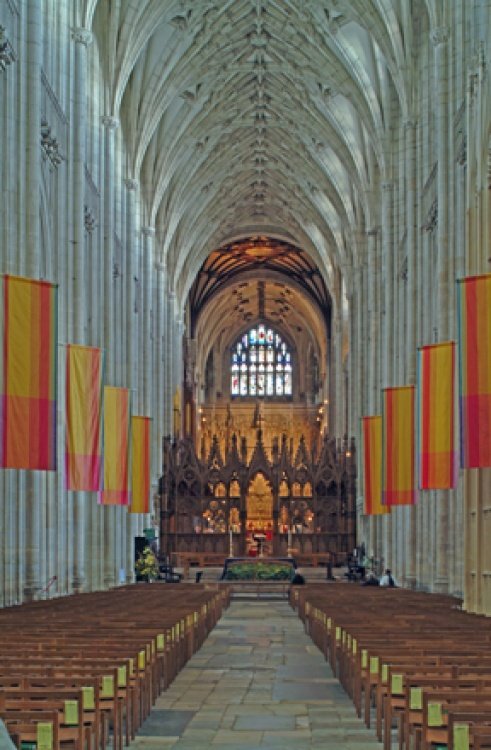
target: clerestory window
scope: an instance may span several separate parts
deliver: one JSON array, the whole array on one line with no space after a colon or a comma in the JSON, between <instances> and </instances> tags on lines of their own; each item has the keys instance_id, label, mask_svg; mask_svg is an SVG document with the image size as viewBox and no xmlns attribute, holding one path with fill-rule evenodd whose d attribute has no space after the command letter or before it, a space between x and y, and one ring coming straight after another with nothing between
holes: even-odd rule
<instances>
[{"instance_id":1,"label":"clerestory window","mask_svg":"<svg viewBox=\"0 0 491 750\"><path fill-rule=\"evenodd\" d=\"M263 324L258 324L240 337L232 347L231 364L231 395L237 397L251 397L264 396L269 397L292 396L292 367L291 354L286 343L275 330Z\"/></svg>"}]
</instances>

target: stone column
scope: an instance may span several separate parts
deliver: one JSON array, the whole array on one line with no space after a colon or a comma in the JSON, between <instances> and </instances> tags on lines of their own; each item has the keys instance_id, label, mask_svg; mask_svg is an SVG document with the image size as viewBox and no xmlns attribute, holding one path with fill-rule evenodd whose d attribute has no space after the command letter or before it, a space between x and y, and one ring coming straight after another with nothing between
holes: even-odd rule
<instances>
[{"instance_id":1,"label":"stone column","mask_svg":"<svg viewBox=\"0 0 491 750\"><path fill-rule=\"evenodd\" d=\"M197 382L196 363L196 339L186 336L184 343L185 358L183 383L183 436L196 440L196 386Z\"/></svg>"},{"instance_id":2,"label":"stone column","mask_svg":"<svg viewBox=\"0 0 491 750\"><path fill-rule=\"evenodd\" d=\"M445 27L439 27L432 30L431 39L434 49L434 60L436 88L434 101L437 163L438 222L437 227L437 264L438 338L442 342L449 338L449 277L448 270L449 258L448 225L449 220L447 194L449 174L448 169L448 136L449 132L448 111L448 48L449 30ZM449 491L437 491L436 496L437 509L436 514L436 560L434 584L434 590L443 594L448 591L448 540L450 531L449 524Z\"/></svg>"},{"instance_id":3,"label":"stone column","mask_svg":"<svg viewBox=\"0 0 491 750\"><path fill-rule=\"evenodd\" d=\"M381 186L382 245L382 263L383 327L382 332L384 344L382 348L382 366L381 383L382 389L393 385L394 370L393 368L394 356L394 257L392 224L393 220L392 214L393 210L393 193L394 187L392 181L384 181ZM384 516L382 521L384 538L382 548L385 561L392 560L392 545L393 547L391 517Z\"/></svg>"},{"instance_id":4,"label":"stone column","mask_svg":"<svg viewBox=\"0 0 491 750\"><path fill-rule=\"evenodd\" d=\"M465 589L465 552L468 535L466 526L467 522L465 491L465 481L459 481L455 496L455 509L454 526L455 530L454 541L455 548L460 549L460 553L456 559L454 571L454 585L450 593L462 596ZM456 197L456 216L461 217L456 226L455 243L455 278L462 278L465 274L465 252L466 242L465 211L465 175L464 162L465 156L461 156L457 170ZM456 390L454 401L455 414L458 415L459 402L458 395ZM455 435L458 434L456 425Z\"/></svg>"},{"instance_id":5,"label":"stone column","mask_svg":"<svg viewBox=\"0 0 491 750\"><path fill-rule=\"evenodd\" d=\"M139 387L141 395L142 414L152 418L150 424L150 509L152 510L154 497L158 490L158 481L160 474L160 466L157 462L158 455L154 446L158 446L155 414L151 413L154 405L153 398L154 366L153 351L155 344L154 329L152 323L152 318L154 310L153 291L153 277L154 249L153 245L155 233L154 227L147 226L142 228L141 289L141 303L140 312L141 324L140 369ZM149 516L139 516L140 527L149 525Z\"/></svg>"},{"instance_id":6,"label":"stone column","mask_svg":"<svg viewBox=\"0 0 491 750\"><path fill-rule=\"evenodd\" d=\"M354 428L356 436L361 436L361 417L365 415L363 404L363 379L365 371L363 363L363 316L364 312L363 287L363 266L359 265L354 268L353 283L353 296L354 306L353 313L354 319L353 352L354 356L353 369L354 395ZM366 530L366 518L363 514L363 501L364 491L362 475L362 449L357 450L358 495L357 502L358 542L367 541ZM357 256L361 255L360 249Z\"/></svg>"},{"instance_id":7,"label":"stone column","mask_svg":"<svg viewBox=\"0 0 491 750\"><path fill-rule=\"evenodd\" d=\"M367 249L368 271L367 297L368 331L368 357L367 361L368 371L368 402L367 404L369 415L375 414L378 407L379 399L379 379L378 367L379 363L378 350L378 342L379 314L377 302L378 269L377 254L377 229L375 228L367 231Z\"/></svg>"},{"instance_id":8,"label":"stone column","mask_svg":"<svg viewBox=\"0 0 491 750\"><path fill-rule=\"evenodd\" d=\"M104 193L103 197L104 219L104 334L106 383L114 385L116 372L116 349L117 335L115 329L114 306L114 222L115 200L114 192L115 144L115 133L120 121L110 115L106 115L101 118L104 129ZM104 548L100 551L104 556L104 587L108 588L116 583L115 537L116 533L114 508L100 508L100 516L104 526Z\"/></svg>"},{"instance_id":9,"label":"stone column","mask_svg":"<svg viewBox=\"0 0 491 750\"><path fill-rule=\"evenodd\" d=\"M123 180L126 188L126 221L124 265L125 289L125 330L123 335L126 340L126 359L122 366L126 371L125 383L130 390L132 408L130 413L140 415L142 411L142 394L139 390L138 373L139 353L139 320L137 302L137 283L140 277L139 262L139 245L135 228L137 207L136 203L138 184L137 180L130 178ZM123 553L121 565L126 568L126 581L132 581L134 574L133 549L139 515L126 513L122 523L122 537Z\"/></svg>"},{"instance_id":10,"label":"stone column","mask_svg":"<svg viewBox=\"0 0 491 750\"><path fill-rule=\"evenodd\" d=\"M416 236L416 286L419 301L429 298L425 295L426 265L426 260L430 255L424 251L427 233L421 230L424 224L423 213L423 204L420 191L424 183L426 172L426 161L423 156L424 149L423 142L423 137L417 138L416 157L416 212L415 216ZM429 548L425 537L426 525L424 521L426 503L419 501L416 505L416 526L415 531L416 535L415 570L416 585L421 589L424 585L424 576L427 571L424 556ZM417 310L415 335L417 348L425 343L424 330L424 318L429 316L421 304ZM424 129L420 129L421 134L424 135Z\"/></svg>"},{"instance_id":11,"label":"stone column","mask_svg":"<svg viewBox=\"0 0 491 750\"><path fill-rule=\"evenodd\" d=\"M173 350L174 354L173 361L173 394L179 389L180 396L180 423L178 427L179 436L184 437L183 426L184 420L185 399L183 377L183 340L185 327L183 319L180 317L174 322L174 345Z\"/></svg>"},{"instance_id":12,"label":"stone column","mask_svg":"<svg viewBox=\"0 0 491 750\"><path fill-rule=\"evenodd\" d=\"M84 204L85 198L86 124L87 98L86 94L87 72L87 49L92 41L92 35L89 30L82 28L73 28L72 35L75 45L73 76L72 117L74 125L70 130L73 138L72 147L71 174L71 241L69 246L73 256L71 290L69 304L69 314L72 320L71 339L74 343L87 344L86 336L88 272L85 241ZM74 591L83 590L86 576L86 547L88 543L87 503L91 501L87 493L74 492L71 499L73 504L73 566L71 586Z\"/></svg>"},{"instance_id":13,"label":"stone column","mask_svg":"<svg viewBox=\"0 0 491 750\"><path fill-rule=\"evenodd\" d=\"M359 368L357 364L356 349L357 334L356 330L357 316L357 303L353 288L356 283L356 266L351 275L348 297L349 311L349 320L350 324L349 331L349 392L348 401L349 407L348 432L350 436L354 436L357 441L360 433L358 420L360 415L357 408L356 395L358 387L358 374ZM322 428L326 426L326 415L324 412Z\"/></svg>"},{"instance_id":14,"label":"stone column","mask_svg":"<svg viewBox=\"0 0 491 750\"><path fill-rule=\"evenodd\" d=\"M404 123L406 143L406 228L407 268L406 301L406 380L407 384L416 384L416 366L417 356L416 333L418 305L417 286L417 253L416 218L416 120L409 119ZM414 588L416 584L416 514L417 510L413 505L404 509L406 525L404 561L404 582L407 587Z\"/></svg>"},{"instance_id":15,"label":"stone column","mask_svg":"<svg viewBox=\"0 0 491 750\"><path fill-rule=\"evenodd\" d=\"M38 278L41 250L40 215L41 167L40 138L41 106L41 81L43 34L42 5L38 3L23 2L23 15L26 20L26 33L25 68L27 80L25 110L21 109L21 116L25 116L26 128L25 181L26 186L23 219L25 230L25 255L19 246L21 266L19 271L32 278ZM40 472L17 472L19 505L19 524L25 528L24 546L18 546L24 553L24 560L23 595L25 599L32 599L39 591L42 585L39 562L41 550L42 536L44 531L41 519L41 509L45 501L45 488Z\"/></svg>"},{"instance_id":16,"label":"stone column","mask_svg":"<svg viewBox=\"0 0 491 750\"><path fill-rule=\"evenodd\" d=\"M174 378L175 338L175 313L174 309L175 303L175 294L169 290L166 301L167 305L165 334L164 336L165 358L164 364L165 368L165 387L163 405L163 413L165 434L172 434L173 430L173 412Z\"/></svg>"},{"instance_id":17,"label":"stone column","mask_svg":"<svg viewBox=\"0 0 491 750\"><path fill-rule=\"evenodd\" d=\"M331 335L331 377L330 400L330 413L332 416L332 434L341 437L342 428L341 411L338 401L341 397L342 368L340 340L341 336L341 323L339 311L335 309L332 314Z\"/></svg>"},{"instance_id":18,"label":"stone column","mask_svg":"<svg viewBox=\"0 0 491 750\"><path fill-rule=\"evenodd\" d=\"M368 372L367 413L372 416L378 413L380 398L379 365L378 347L379 331L379 317L377 301L378 270L377 251L377 228L367 230L367 257L368 267L367 290L367 350L368 357L366 361ZM369 515L368 522L368 554L376 556L378 547L377 532L377 518Z\"/></svg>"},{"instance_id":19,"label":"stone column","mask_svg":"<svg viewBox=\"0 0 491 750\"><path fill-rule=\"evenodd\" d=\"M153 290L154 308L153 375L153 392L152 405L154 450L152 455L157 479L162 474L162 438L171 433L166 429L167 425L164 423L163 410L164 396L166 384L166 368L164 344L164 332L166 332L166 322L167 306L165 297L166 277L166 265L156 260L153 267Z\"/></svg>"},{"instance_id":20,"label":"stone column","mask_svg":"<svg viewBox=\"0 0 491 750\"><path fill-rule=\"evenodd\" d=\"M71 218L72 230L71 247L73 254L73 281L71 295L73 330L77 343L86 344L86 320L87 280L87 260L85 252L85 228L84 217L86 142L86 124L87 98L86 94L87 74L87 47L92 43L92 33L86 29L76 28L71 31L75 44L73 93L72 100L72 109L73 125L71 132L73 138L72 153L72 214Z\"/></svg>"},{"instance_id":21,"label":"stone column","mask_svg":"<svg viewBox=\"0 0 491 750\"><path fill-rule=\"evenodd\" d=\"M126 199L126 227L125 260L126 308L125 334L126 342L126 384L132 391L132 397L135 403L136 410L140 409L137 390L138 384L137 374L138 370L137 356L138 348L137 336L138 332L136 308L136 282L138 278L138 271L135 222L136 208L136 192L138 188L138 182L134 179L126 179L124 183L127 190Z\"/></svg>"},{"instance_id":22,"label":"stone column","mask_svg":"<svg viewBox=\"0 0 491 750\"><path fill-rule=\"evenodd\" d=\"M114 327L114 306L113 302L114 286L114 212L115 208L114 204L115 198L114 194L115 140L116 129L119 125L119 120L111 116L102 116L102 122L104 129L104 186L103 205L104 227L104 341L106 353L105 369L106 367L107 382L113 381L115 374L115 355L113 341L116 337Z\"/></svg>"},{"instance_id":23,"label":"stone column","mask_svg":"<svg viewBox=\"0 0 491 750\"><path fill-rule=\"evenodd\" d=\"M13 65L15 58L8 64L9 49L13 51L8 45L4 50L4 61L8 65L0 74L0 178L4 189L0 203L0 255L4 272L18 273L17 230L14 222L9 220L17 209L15 202L17 195L14 191L17 172L22 166L17 153L20 139L13 115L16 111L20 100L18 84L19 74L19 65ZM1 471L0 476L0 495L3 499L0 515L0 524L3 523L4 547L4 575L0 582L0 607L15 604L19 600L18 573L20 562L18 553L19 545L18 511L19 499L17 489L17 478L13 472ZM10 45L7 35L0 32L4 44Z\"/></svg>"},{"instance_id":24,"label":"stone column","mask_svg":"<svg viewBox=\"0 0 491 750\"><path fill-rule=\"evenodd\" d=\"M143 341L142 354L142 377L140 386L143 394L143 411L146 416L151 416L152 404L153 369L152 364L152 344L155 345L152 323L153 310L152 289L152 280L154 261L154 244L155 228L147 226L142 228L143 242L142 275L142 304L141 315L143 324L141 328Z\"/></svg>"}]
</instances>

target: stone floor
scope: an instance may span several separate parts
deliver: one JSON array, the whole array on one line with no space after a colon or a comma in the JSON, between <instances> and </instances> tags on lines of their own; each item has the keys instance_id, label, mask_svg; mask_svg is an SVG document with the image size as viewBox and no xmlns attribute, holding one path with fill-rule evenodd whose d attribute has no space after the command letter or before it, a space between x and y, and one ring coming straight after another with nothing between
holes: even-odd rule
<instances>
[{"instance_id":1,"label":"stone floor","mask_svg":"<svg viewBox=\"0 0 491 750\"><path fill-rule=\"evenodd\" d=\"M311 640L304 632L302 623L286 602L264 601L233 602L202 648L188 663L168 690L160 696L130 750L162 750L169 747L178 750L204 750L209 747L218 750L254 750L258 748L294 748L300 750L316 747L331 750L380 750L381 745L357 718L351 703Z\"/></svg>"}]
</instances>

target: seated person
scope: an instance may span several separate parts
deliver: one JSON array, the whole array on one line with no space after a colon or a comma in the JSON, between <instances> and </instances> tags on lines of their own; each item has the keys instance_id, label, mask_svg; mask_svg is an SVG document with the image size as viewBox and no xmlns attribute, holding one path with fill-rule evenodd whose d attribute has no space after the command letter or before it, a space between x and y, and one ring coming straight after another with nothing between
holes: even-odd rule
<instances>
[{"instance_id":1,"label":"seated person","mask_svg":"<svg viewBox=\"0 0 491 750\"><path fill-rule=\"evenodd\" d=\"M293 577L291 581L291 585L303 585L305 584L305 580L304 576L297 572Z\"/></svg>"},{"instance_id":2,"label":"seated person","mask_svg":"<svg viewBox=\"0 0 491 750\"><path fill-rule=\"evenodd\" d=\"M365 586L379 586L379 579L375 576L373 572L369 572L368 575L365 580L362 580L360 585Z\"/></svg>"},{"instance_id":3,"label":"seated person","mask_svg":"<svg viewBox=\"0 0 491 750\"><path fill-rule=\"evenodd\" d=\"M397 587L397 584L394 578L391 573L390 569L386 569L384 574L381 578L379 584L382 587Z\"/></svg>"}]
</instances>

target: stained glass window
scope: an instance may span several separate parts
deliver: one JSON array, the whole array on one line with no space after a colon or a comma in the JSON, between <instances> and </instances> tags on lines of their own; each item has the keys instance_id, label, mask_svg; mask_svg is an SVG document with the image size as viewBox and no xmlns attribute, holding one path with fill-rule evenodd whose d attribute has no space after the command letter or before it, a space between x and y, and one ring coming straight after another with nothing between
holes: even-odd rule
<instances>
[{"instance_id":1,"label":"stained glass window","mask_svg":"<svg viewBox=\"0 0 491 750\"><path fill-rule=\"evenodd\" d=\"M258 396L275 397L292 396L293 390L293 371L291 354L286 343L278 333L261 323L243 335L237 340L232 348L230 369L231 377L231 396L254 397Z\"/></svg>"}]
</instances>

